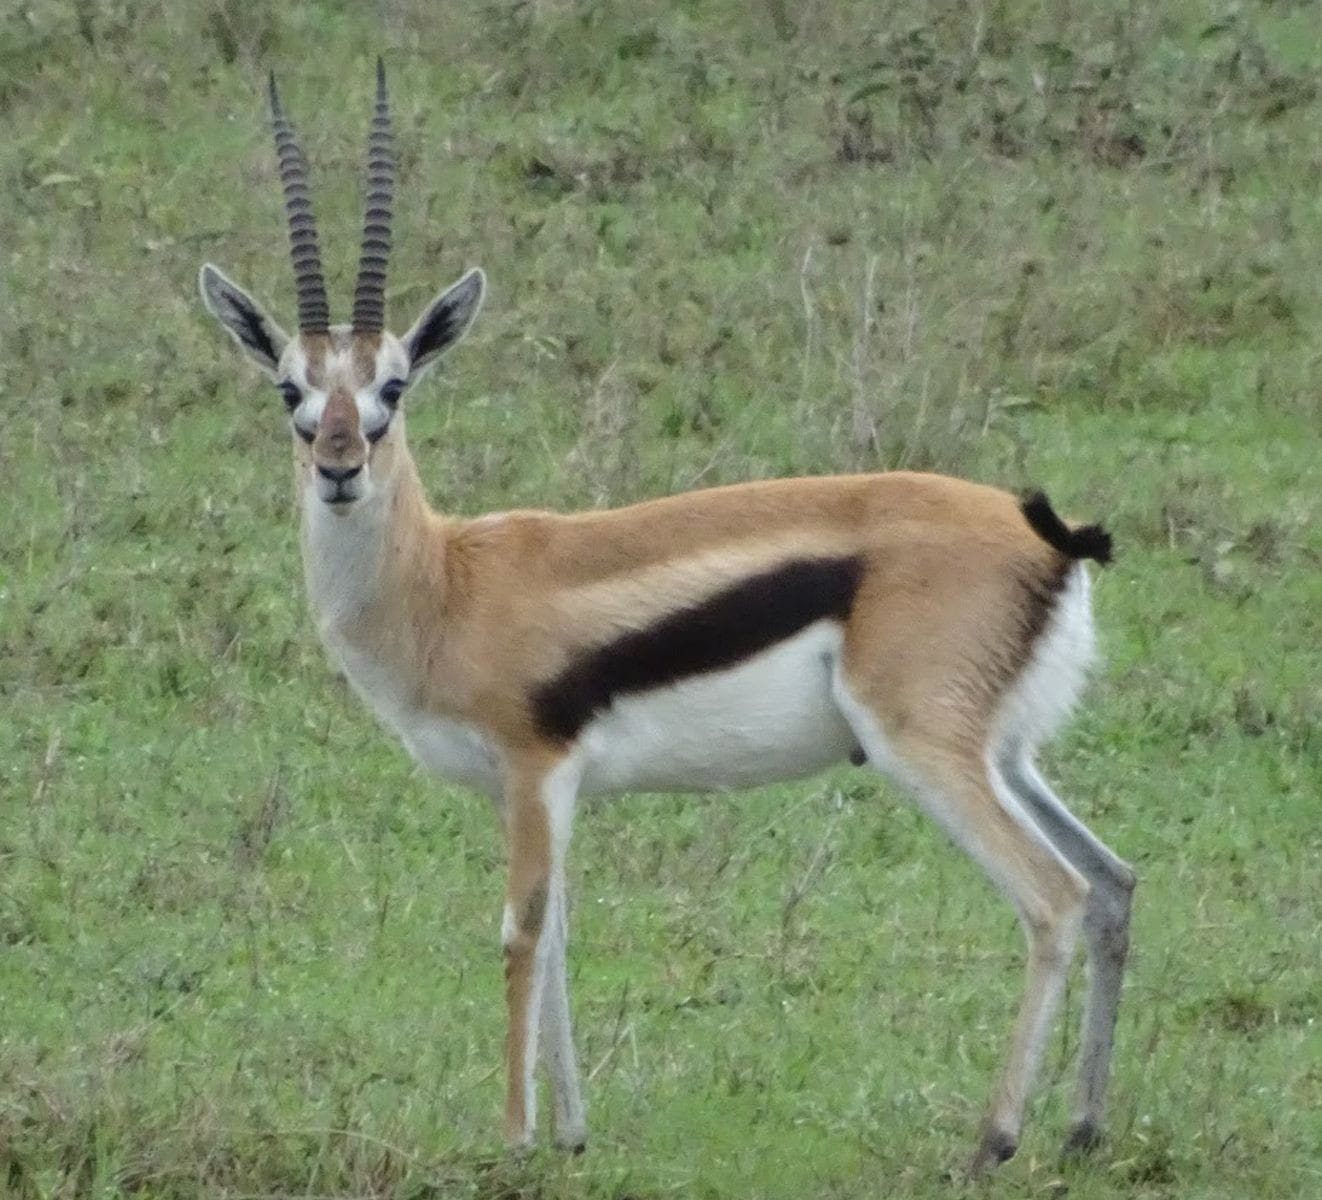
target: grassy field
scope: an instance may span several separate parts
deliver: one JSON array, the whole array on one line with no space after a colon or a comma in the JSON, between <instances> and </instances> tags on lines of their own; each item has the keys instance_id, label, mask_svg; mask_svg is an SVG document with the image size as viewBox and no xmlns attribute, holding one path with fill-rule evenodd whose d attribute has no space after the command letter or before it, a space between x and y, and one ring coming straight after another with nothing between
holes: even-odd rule
<instances>
[{"instance_id":1,"label":"grassy field","mask_svg":"<svg viewBox=\"0 0 1322 1200\"><path fill-rule=\"evenodd\" d=\"M1011 912L905 800L862 771L728 799L639 797L586 810L574 849L571 969L593 1130L586 1157L499 1158L501 844L487 802L422 776L330 672L304 612L281 406L200 309L194 275L211 258L292 321L292 290L261 87L275 66L312 161L333 302L348 311L372 59L381 50L392 74L402 172L390 309L397 327L467 264L486 267L492 294L473 336L411 403L410 437L435 503L452 511L597 505L761 475L912 466L1046 488L1064 511L1111 525L1121 554L1096 589L1107 669L1047 764L1064 797L1140 872L1132 974L1121 1019L1110 1138L1091 1162L1059 1165L1080 986L1051 1048L1021 1153L977 1193L991 1197L1307 1197L1322 1194L1322 273L1322 17L1311 3L678 0L263 5L243 0L37 0L0 7L0 993L0 1196L59 1197L938 1197L965 1190L946 1175L968 1152L1021 984L1021 939Z\"/></svg>"}]
</instances>

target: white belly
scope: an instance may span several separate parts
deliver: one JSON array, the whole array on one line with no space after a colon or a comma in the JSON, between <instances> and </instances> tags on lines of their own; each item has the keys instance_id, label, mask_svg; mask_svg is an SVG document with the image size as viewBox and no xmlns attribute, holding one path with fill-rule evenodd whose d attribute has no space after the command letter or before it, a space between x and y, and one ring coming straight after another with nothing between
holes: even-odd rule
<instances>
[{"instance_id":1,"label":"white belly","mask_svg":"<svg viewBox=\"0 0 1322 1200\"><path fill-rule=\"evenodd\" d=\"M825 620L737 666L646 693L620 697L584 730L574 753L581 767L580 792L587 794L639 791L707 791L740 789L809 775L848 758L858 744L831 694L841 648L840 627ZM419 763L446 779L498 796L501 783L499 758L491 742L475 727L427 713L408 703L388 674L351 647L328 636L326 645L354 688Z\"/></svg>"},{"instance_id":2,"label":"white belly","mask_svg":"<svg viewBox=\"0 0 1322 1200\"><path fill-rule=\"evenodd\" d=\"M826 620L734 667L647 693L621 697L584 730L578 749L584 794L635 791L702 791L736 789L807 775L847 758L856 746L855 738L832 698L832 682L842 647L839 626Z\"/></svg>"}]
</instances>

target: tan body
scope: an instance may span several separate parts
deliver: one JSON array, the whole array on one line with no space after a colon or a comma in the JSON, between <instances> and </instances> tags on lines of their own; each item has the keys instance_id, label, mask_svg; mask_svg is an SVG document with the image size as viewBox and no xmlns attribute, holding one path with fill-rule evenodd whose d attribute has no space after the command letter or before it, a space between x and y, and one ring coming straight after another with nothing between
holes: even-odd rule
<instances>
[{"instance_id":1,"label":"tan body","mask_svg":"<svg viewBox=\"0 0 1322 1200\"><path fill-rule=\"evenodd\" d=\"M576 514L516 510L467 520L444 518L430 511L413 470L403 471L391 499L390 537L381 541L376 584L350 612L340 611L339 564L305 521L304 542L313 611L333 653L369 662L413 712L479 729L500 764L527 752L557 756L571 751L538 735L528 701L532 691L584 650L702 600L728 583L795 557L858 553L866 565L854 615L843 628L844 669L853 686L871 698L888 729L928 724L934 704L953 735L985 737L993 720L1008 661L1022 660L1020 571L1056 571L1060 556L1027 527L1015 499L1006 493L945 477L905 473L751 483L652 501L617 510Z\"/></svg>"},{"instance_id":2,"label":"tan body","mask_svg":"<svg viewBox=\"0 0 1322 1200\"><path fill-rule=\"evenodd\" d=\"M1085 574L1030 529L1014 496L941 476L905 473L751 483L579 515L518 511L459 521L431 512L398 427L389 479L377 503L386 523L374 532L371 513L331 515L306 491L303 540L312 607L323 638L360 693L426 766L492 795L501 804L511 858L504 930L510 1014L507 1136L518 1145L532 1139L537 1012L550 1049L561 1140L577 1145L585 1131L576 1082L564 1073L572 1058L564 984L564 868L575 794L597 791L721 789L804 775L862 750L871 764L900 780L1013 899L1030 934L1030 987L976 1163L981 1170L1012 1148L1034 1067L1088 901L1087 858L1077 866L1004 790L1004 778L1032 771L1031 752L1073 702L1092 652ZM660 697L622 697L615 707L656 711L664 742L645 747L642 765L609 711L569 742L547 737L537 726L529 697L584 652L695 606L728 585L792 559L856 554L864 567L849 619L823 622L791 689L777 694L765 666L751 666L751 686L739 686L739 667L672 686L683 698L667 715ZM1103 850L1095 956L1111 955L1099 976L1112 998L1091 1009L1086 1028L1094 1065L1081 1084L1077 1138L1094 1136L1100 1108L1132 875ZM1084 628L1059 630L1068 659L1022 715L1025 675L1055 610L1033 616L1044 586L1064 575L1061 593ZM376 548L375 557L350 556L364 571L356 604L345 609L344 547L360 534ZM560 991L558 1016L545 1011L551 989ZM763 705L751 729L746 713Z\"/></svg>"},{"instance_id":3,"label":"tan body","mask_svg":"<svg viewBox=\"0 0 1322 1200\"><path fill-rule=\"evenodd\" d=\"M948 477L896 474L743 484L598 513L572 514L513 511L463 521L432 514L412 477L395 497L390 549L378 562L378 585L354 612L337 613L336 566L317 567L318 539L305 528L312 604L324 636L371 659L420 712L478 727L504 757L539 745L526 699L537 684L558 672L576 653L708 596L730 581L797 555L862 554L870 568L844 641L850 676L874 688L897 724L908 722L907 712L939 699L927 681L958 676L985 656L991 669L988 639L1006 641L1005 654L1018 654L1013 617L1020 601L1006 564L1051 570L1057 555L1028 528L1012 496ZM965 723L987 722L971 686L968 694L944 698L960 706ZM988 630L987 612L1006 611L1005 630ZM328 603L320 604L316 580L329 579ZM929 544L915 543L915 529Z\"/></svg>"},{"instance_id":4,"label":"tan body","mask_svg":"<svg viewBox=\"0 0 1322 1200\"><path fill-rule=\"evenodd\" d=\"M399 398L470 325L483 297L484 277L472 270L433 301L401 339L382 328L393 174L383 71L379 67L364 241L352 327L330 326L303 161L272 84L271 95L299 295L300 335L290 339L248 295L208 264L201 273L202 298L246 354L276 383L290 414L308 596L322 640L356 689L418 759L439 774L489 793L499 805L510 860L502 926L508 1012L506 1138L516 1147L533 1140L538 1038L552 1083L557 1141L579 1149L586 1129L569 1020L565 867L577 795L587 792L726 789L803 775L848 758L897 779L1014 903L1028 939L1027 988L972 1165L976 1173L1014 1153L1028 1090L1082 927L1089 961L1077 1098L1067 1150L1087 1150L1099 1136L1127 943L1133 872L1067 812L1032 765L1036 751L1074 707L1094 652L1088 576L1081 558L1108 559L1110 538L1097 527L1068 529L1041 495L1022 501L998 490L949 478L909 473L748 483L593 513L506 512L460 521L431 511L408 449Z\"/></svg>"}]
</instances>

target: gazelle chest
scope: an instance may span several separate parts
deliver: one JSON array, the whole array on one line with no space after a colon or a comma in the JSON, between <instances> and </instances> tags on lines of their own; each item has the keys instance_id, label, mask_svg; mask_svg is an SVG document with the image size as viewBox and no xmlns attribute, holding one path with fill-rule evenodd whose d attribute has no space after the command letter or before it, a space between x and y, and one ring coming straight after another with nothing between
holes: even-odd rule
<instances>
[{"instance_id":1,"label":"gazelle chest","mask_svg":"<svg viewBox=\"0 0 1322 1200\"><path fill-rule=\"evenodd\" d=\"M441 777L496 795L500 785L499 760L489 740L476 727L437 714L420 705L416 664L398 661L400 655L387 656L345 632L371 624L372 606L380 588L383 550L388 540L383 516L389 509L384 503L361 506L363 511L339 517L326 514L324 506L311 497L304 510L304 569L312 611L328 654L382 723L399 738L417 761Z\"/></svg>"},{"instance_id":2,"label":"gazelle chest","mask_svg":"<svg viewBox=\"0 0 1322 1200\"><path fill-rule=\"evenodd\" d=\"M322 639L333 661L341 668L351 685L382 723L400 739L416 761L441 777L498 796L501 782L500 761L490 740L474 726L430 712L417 704L415 683L384 666L379 661L331 631L322 630Z\"/></svg>"}]
</instances>

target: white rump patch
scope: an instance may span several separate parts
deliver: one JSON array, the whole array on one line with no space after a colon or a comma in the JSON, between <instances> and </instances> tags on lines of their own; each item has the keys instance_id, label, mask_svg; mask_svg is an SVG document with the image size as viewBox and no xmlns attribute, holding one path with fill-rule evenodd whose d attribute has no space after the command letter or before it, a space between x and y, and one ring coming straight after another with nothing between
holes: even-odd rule
<instances>
[{"instance_id":1,"label":"white rump patch","mask_svg":"<svg viewBox=\"0 0 1322 1200\"><path fill-rule=\"evenodd\" d=\"M1090 600L1090 577L1082 563L1072 566L1027 664L1001 703L992 745L1011 743L1021 746L1030 758L1034 750L1060 728L1072 712L1082 692L1096 655L1096 640Z\"/></svg>"}]
</instances>

